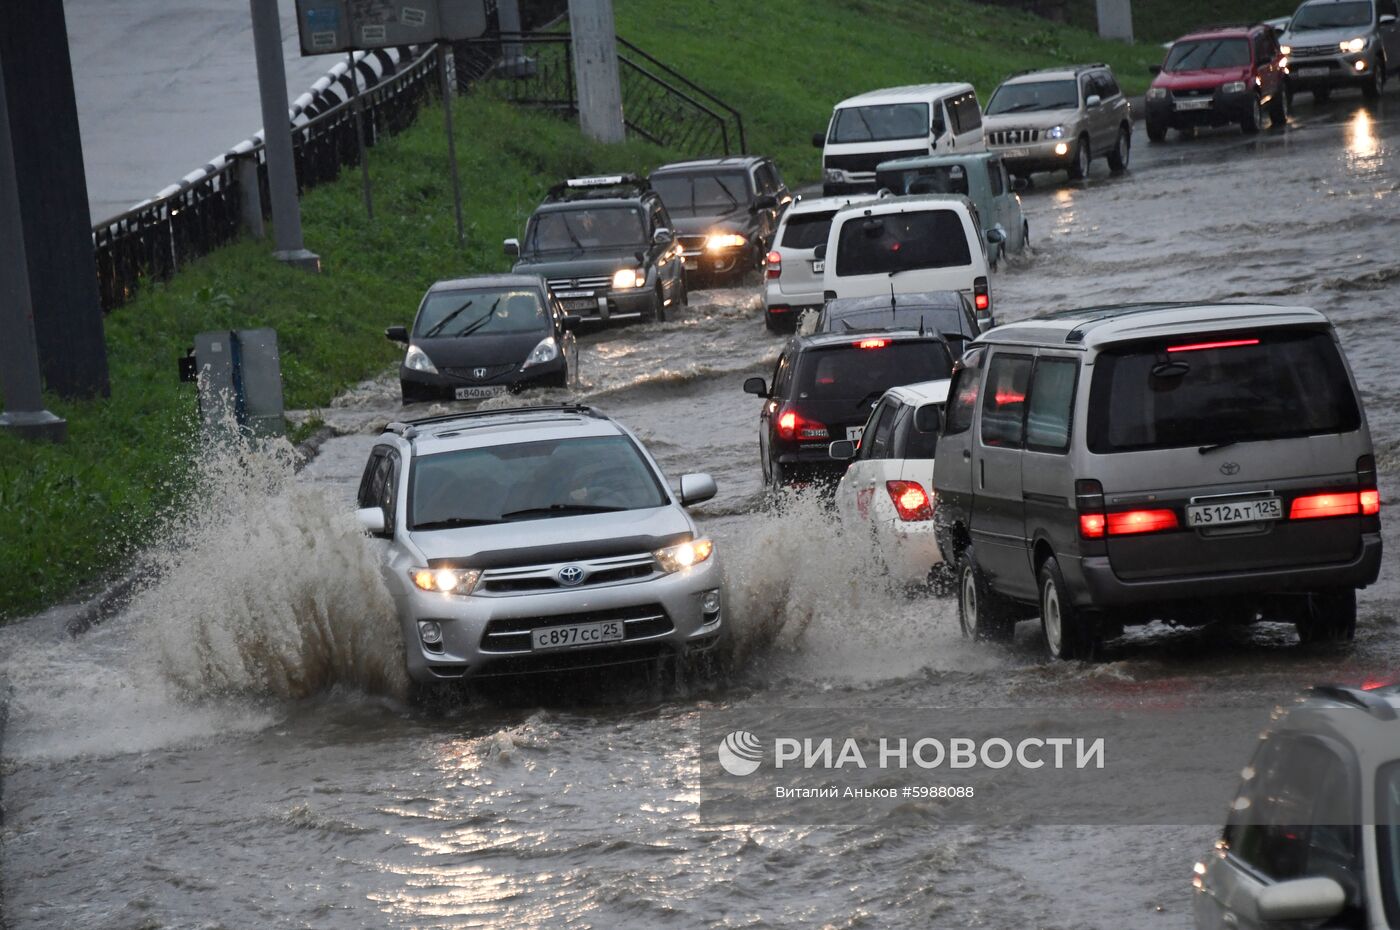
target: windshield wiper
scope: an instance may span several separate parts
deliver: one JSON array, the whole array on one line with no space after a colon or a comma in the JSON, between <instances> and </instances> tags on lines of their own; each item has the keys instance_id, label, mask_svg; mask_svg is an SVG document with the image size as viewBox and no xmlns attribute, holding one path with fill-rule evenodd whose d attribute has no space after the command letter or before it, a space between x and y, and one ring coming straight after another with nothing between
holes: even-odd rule
<instances>
[{"instance_id":1,"label":"windshield wiper","mask_svg":"<svg viewBox=\"0 0 1400 930\"><path fill-rule=\"evenodd\" d=\"M468 336L479 329L493 317L500 303L502 298L498 297L487 312L457 333L455 337L460 338Z\"/></svg>"},{"instance_id":2,"label":"windshield wiper","mask_svg":"<svg viewBox=\"0 0 1400 930\"><path fill-rule=\"evenodd\" d=\"M731 212L738 207L739 203L734 194L717 175L714 179L716 183L729 199L731 205L730 210L725 212Z\"/></svg>"},{"instance_id":3,"label":"windshield wiper","mask_svg":"<svg viewBox=\"0 0 1400 930\"><path fill-rule=\"evenodd\" d=\"M1198 448L1198 453L1204 455L1217 450L1238 444L1239 440L1223 441L1218 443L1203 445Z\"/></svg>"},{"instance_id":4,"label":"windshield wiper","mask_svg":"<svg viewBox=\"0 0 1400 930\"><path fill-rule=\"evenodd\" d=\"M531 508L510 512L502 515L501 520L506 521L529 518L538 516L547 517L615 512L629 509L624 507L589 505L561 504L554 504L546 507Z\"/></svg>"},{"instance_id":5,"label":"windshield wiper","mask_svg":"<svg viewBox=\"0 0 1400 930\"><path fill-rule=\"evenodd\" d=\"M1001 113L1010 113L1036 109L1042 106L1038 103L1033 101L1013 105L990 115L998 115Z\"/></svg>"},{"instance_id":6,"label":"windshield wiper","mask_svg":"<svg viewBox=\"0 0 1400 930\"><path fill-rule=\"evenodd\" d=\"M474 299L470 299L454 310L423 334L423 338L430 338L436 336L445 326L468 308L474 303Z\"/></svg>"},{"instance_id":7,"label":"windshield wiper","mask_svg":"<svg viewBox=\"0 0 1400 930\"><path fill-rule=\"evenodd\" d=\"M575 247L576 251L584 251L584 247L574 231L568 219L567 213L561 213L560 216L567 234Z\"/></svg>"},{"instance_id":8,"label":"windshield wiper","mask_svg":"<svg viewBox=\"0 0 1400 930\"><path fill-rule=\"evenodd\" d=\"M456 517L416 524L411 528L416 531L421 530L434 530L474 526L498 524L501 520L490 518L477 518Z\"/></svg>"}]
</instances>

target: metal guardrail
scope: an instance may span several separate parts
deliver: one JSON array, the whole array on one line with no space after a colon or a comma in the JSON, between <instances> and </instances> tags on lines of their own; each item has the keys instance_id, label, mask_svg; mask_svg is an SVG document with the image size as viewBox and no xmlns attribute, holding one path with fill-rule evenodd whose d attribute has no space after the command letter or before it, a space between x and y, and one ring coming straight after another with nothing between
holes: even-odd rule
<instances>
[{"instance_id":1,"label":"metal guardrail","mask_svg":"<svg viewBox=\"0 0 1400 930\"><path fill-rule=\"evenodd\" d=\"M628 131L651 142L695 156L736 154L748 151L741 113L726 102L623 38L617 37L624 120ZM550 33L501 34L454 44L457 81L462 90L487 94L520 105L549 110L572 118L578 111L570 34Z\"/></svg>"},{"instance_id":2,"label":"metal guardrail","mask_svg":"<svg viewBox=\"0 0 1400 930\"><path fill-rule=\"evenodd\" d=\"M143 282L169 279L181 266L235 239L243 228L246 202L252 205L252 192L242 189L251 175L243 165L252 162L258 187L256 206L266 218L269 214L264 144L243 143L198 176L185 180L175 189L94 226L93 235L101 305L107 312L129 301ZM412 123L437 84L437 58L431 49L400 50L400 67L360 93L367 148L386 136L397 134ZM343 168L358 164L353 100L344 100L303 121L300 113L292 131L298 181L301 191L335 179Z\"/></svg>"}]
</instances>

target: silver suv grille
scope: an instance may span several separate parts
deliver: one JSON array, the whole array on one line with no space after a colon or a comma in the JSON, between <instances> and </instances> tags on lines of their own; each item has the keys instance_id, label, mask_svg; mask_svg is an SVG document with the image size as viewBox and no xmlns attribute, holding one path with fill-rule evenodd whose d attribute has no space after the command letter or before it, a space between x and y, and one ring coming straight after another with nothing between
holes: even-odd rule
<instances>
[{"instance_id":1,"label":"silver suv grille","mask_svg":"<svg viewBox=\"0 0 1400 930\"><path fill-rule=\"evenodd\" d=\"M552 291L590 291L606 289L611 286L611 276L591 276L572 279L564 278L548 279L548 285Z\"/></svg>"},{"instance_id":2,"label":"silver suv grille","mask_svg":"<svg viewBox=\"0 0 1400 930\"><path fill-rule=\"evenodd\" d=\"M1007 129L990 131L987 135L987 141L990 145L997 146L1020 145L1036 142L1040 139L1041 129Z\"/></svg>"},{"instance_id":3,"label":"silver suv grille","mask_svg":"<svg viewBox=\"0 0 1400 930\"><path fill-rule=\"evenodd\" d=\"M1294 46L1290 58L1327 56L1339 54L1339 47L1336 43L1328 45L1299 47Z\"/></svg>"},{"instance_id":4,"label":"silver suv grille","mask_svg":"<svg viewBox=\"0 0 1400 930\"><path fill-rule=\"evenodd\" d=\"M564 591L601 585L631 582L651 578L658 570L651 553L573 562L484 570L473 595L504 596ZM565 569L577 569L581 574L580 580L572 584L566 584L561 575L568 575Z\"/></svg>"}]
</instances>

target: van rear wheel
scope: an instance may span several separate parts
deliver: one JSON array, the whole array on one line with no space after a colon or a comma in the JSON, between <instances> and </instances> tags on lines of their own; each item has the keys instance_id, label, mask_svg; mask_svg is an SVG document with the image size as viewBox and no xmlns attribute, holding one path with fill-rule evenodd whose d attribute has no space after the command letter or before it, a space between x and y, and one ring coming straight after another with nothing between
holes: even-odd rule
<instances>
[{"instance_id":1,"label":"van rear wheel","mask_svg":"<svg viewBox=\"0 0 1400 930\"><path fill-rule=\"evenodd\" d=\"M1015 618L1011 603L992 589L984 572L978 567L973 548L969 545L959 557L957 569L958 614L961 630L965 638L1007 642L1014 638Z\"/></svg>"},{"instance_id":2,"label":"van rear wheel","mask_svg":"<svg viewBox=\"0 0 1400 930\"><path fill-rule=\"evenodd\" d=\"M1354 640L1357 615L1356 590L1346 590L1316 593L1305 595L1302 613L1296 623L1301 644L1345 643Z\"/></svg>"},{"instance_id":3,"label":"van rear wheel","mask_svg":"<svg viewBox=\"0 0 1400 930\"><path fill-rule=\"evenodd\" d=\"M1074 605L1056 558L1051 555L1042 566L1039 575L1040 605L1043 632L1047 651L1051 658L1063 660L1091 659L1098 648L1098 632L1092 618Z\"/></svg>"}]
</instances>

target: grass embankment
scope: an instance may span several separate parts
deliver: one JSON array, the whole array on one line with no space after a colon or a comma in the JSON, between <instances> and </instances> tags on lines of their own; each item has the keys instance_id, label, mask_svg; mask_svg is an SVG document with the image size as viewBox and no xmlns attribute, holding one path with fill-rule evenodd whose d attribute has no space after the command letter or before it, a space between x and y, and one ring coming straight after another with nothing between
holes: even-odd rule
<instances>
[{"instance_id":1,"label":"grass embankment","mask_svg":"<svg viewBox=\"0 0 1400 930\"><path fill-rule=\"evenodd\" d=\"M317 277L285 267L269 258L270 243L242 241L190 265L169 283L154 285L106 318L113 395L107 400L72 404L49 398L51 409L68 419L69 442L60 446L33 444L0 435L0 619L23 615L100 582L122 562L179 497L193 438L195 387L178 382L176 362L200 331L271 325L278 331L287 408L321 407L347 387L390 366L402 352L382 337L383 326L409 322L425 288L439 278L509 268L499 243L519 231L550 182L571 175L655 166L668 156L650 145L630 144L615 149L587 143L571 125L553 118L475 99L458 101L456 120L468 239L465 252L457 247L441 111L430 110L408 131L370 153L376 222L366 223L357 170L309 193L303 203L306 243L322 257L324 272Z\"/></svg>"},{"instance_id":2,"label":"grass embankment","mask_svg":"<svg viewBox=\"0 0 1400 930\"><path fill-rule=\"evenodd\" d=\"M269 242L241 242L189 266L168 284L153 286L106 318L112 376L112 398L88 403L49 402L69 423L70 442L60 447L30 445L0 435L0 619L22 615L101 582L147 536L164 510L180 502L193 430L194 387L177 382L176 362L198 331L271 325L279 332L287 407L316 408L358 381L390 367L398 351L381 337L384 325L408 321L423 290L437 278L503 269L500 239L515 234L550 182L572 174L646 169L667 154L640 143L609 149L586 143L570 124L479 100L459 101L457 122L470 242L465 252L456 245L440 112L426 112L415 127L370 154L377 222L365 222L357 171L309 193L303 205L307 245L322 256L325 273L312 277L271 261ZM1009 72L1056 63L1102 59L1114 64L1130 92L1146 86L1146 66L1161 57L1157 48L1115 44L1031 16L957 0L909 4L892 0L774 0L760 10L736 0L618 0L619 31L742 109L753 149L776 156L791 182L814 180L820 167L810 136L825 127L833 102L857 92L898 83L968 79L985 95Z\"/></svg>"},{"instance_id":3,"label":"grass embankment","mask_svg":"<svg viewBox=\"0 0 1400 930\"><path fill-rule=\"evenodd\" d=\"M726 0L674 0L662 6L648 0L615 0L619 33L674 67L742 112L751 150L774 156L790 185L820 179L820 153L810 145L812 134L825 130L834 103L867 90L904 84L964 80L973 83L984 105L996 85L1013 72L1058 64L1103 61L1112 65L1128 93L1142 93L1150 81L1148 65L1161 62L1161 48L1102 40L1087 32L1014 10L961 0L773 0L757 8Z\"/></svg>"}]
</instances>

